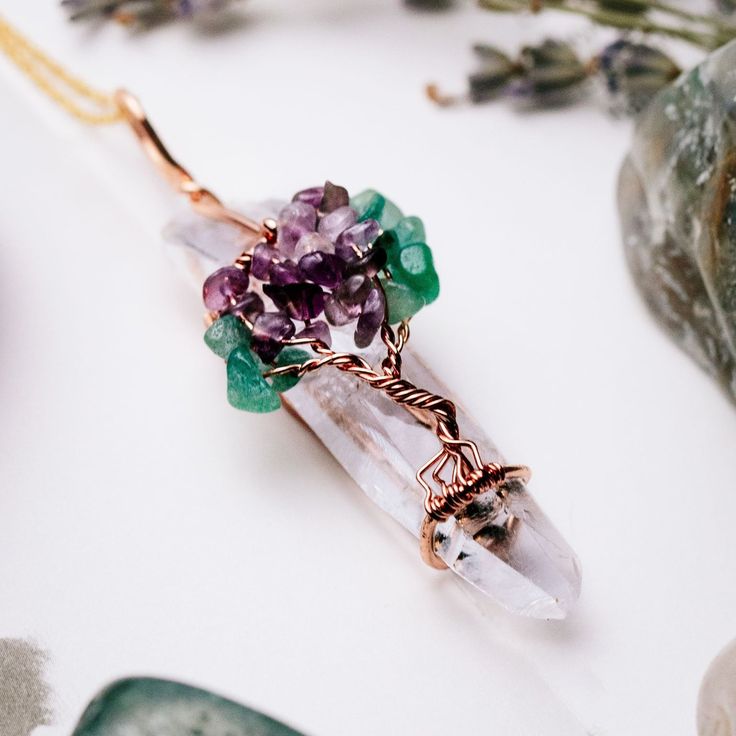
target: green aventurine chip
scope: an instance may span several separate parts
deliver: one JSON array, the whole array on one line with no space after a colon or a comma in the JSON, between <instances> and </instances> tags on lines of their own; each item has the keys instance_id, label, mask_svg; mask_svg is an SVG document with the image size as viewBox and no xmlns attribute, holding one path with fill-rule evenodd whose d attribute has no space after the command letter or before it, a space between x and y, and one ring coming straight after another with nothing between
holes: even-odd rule
<instances>
[{"instance_id":1,"label":"green aventurine chip","mask_svg":"<svg viewBox=\"0 0 736 736\"><path fill-rule=\"evenodd\" d=\"M389 323L395 324L413 316L423 307L425 303L423 298L412 290L410 287L392 280L384 280L383 285L386 298Z\"/></svg>"},{"instance_id":2,"label":"green aventurine chip","mask_svg":"<svg viewBox=\"0 0 736 736\"><path fill-rule=\"evenodd\" d=\"M233 407L247 411L258 413L264 413L276 410L282 405L278 394L262 375L262 368L247 346L242 345L237 347L231 352L227 361L227 397L229 402Z\"/></svg>"},{"instance_id":3,"label":"green aventurine chip","mask_svg":"<svg viewBox=\"0 0 736 736\"><path fill-rule=\"evenodd\" d=\"M226 315L213 322L204 334L204 340L208 347L218 356L227 359L232 351L239 346L249 344L250 338L248 330L242 321L233 315Z\"/></svg>"},{"instance_id":4,"label":"green aventurine chip","mask_svg":"<svg viewBox=\"0 0 736 736\"><path fill-rule=\"evenodd\" d=\"M402 248L394 258L390 266L393 279L398 283L407 286L428 304L435 300L439 294L439 280L433 262L432 254L430 248L425 243L416 243Z\"/></svg>"},{"instance_id":5,"label":"green aventurine chip","mask_svg":"<svg viewBox=\"0 0 736 736\"><path fill-rule=\"evenodd\" d=\"M280 367L295 364L301 364L308 360L310 356L306 351L296 348L284 348L279 354L276 360L276 367ZM276 375L271 377L271 386L276 392L281 393L289 390L299 382L300 377L295 374L285 374L281 375Z\"/></svg>"}]
</instances>

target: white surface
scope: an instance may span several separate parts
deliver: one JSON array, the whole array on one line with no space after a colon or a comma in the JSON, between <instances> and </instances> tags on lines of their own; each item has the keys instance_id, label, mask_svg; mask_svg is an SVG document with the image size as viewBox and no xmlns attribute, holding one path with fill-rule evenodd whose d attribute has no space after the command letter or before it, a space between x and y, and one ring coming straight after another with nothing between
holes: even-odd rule
<instances>
[{"instance_id":1,"label":"white surface","mask_svg":"<svg viewBox=\"0 0 736 736\"><path fill-rule=\"evenodd\" d=\"M159 233L176 204L123 129L90 131L59 113L3 62L0 67L3 196L0 200L0 402L0 635L32 635L50 650L56 717L51 736L66 735L87 700L110 678L137 673L177 676L268 711L315 736L452 733L647 735L692 734L699 681L710 659L734 634L736 558L733 553L736 413L716 388L648 318L624 268L614 207L614 179L631 130L592 107L522 117L503 105L440 112L426 103L420 89L429 78L458 84L471 65L467 44L479 38L513 47L532 32L523 21L464 11L450 16L407 14L397 2L250 2L243 28L214 38L181 25L134 37L119 28L70 27L55 4L13 1L3 11L67 64L100 85L124 84L140 96L175 153L220 195L238 201L287 194L328 177L355 190L373 185L425 220L443 281L442 299L415 321L414 342L447 383L454 386L508 457L534 466L534 494L582 558L583 600L568 622L519 621L490 606L477 607L452 581L423 567L411 538L370 504L315 441L286 415L247 416L227 407L223 367L201 344L201 312L161 253Z\"/></svg>"}]
</instances>

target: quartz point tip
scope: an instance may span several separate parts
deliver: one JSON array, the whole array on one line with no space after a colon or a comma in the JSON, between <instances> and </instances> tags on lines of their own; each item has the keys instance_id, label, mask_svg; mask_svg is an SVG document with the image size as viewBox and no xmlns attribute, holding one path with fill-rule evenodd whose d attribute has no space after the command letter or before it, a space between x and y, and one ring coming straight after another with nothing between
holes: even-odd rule
<instances>
[{"instance_id":1,"label":"quartz point tip","mask_svg":"<svg viewBox=\"0 0 736 736\"><path fill-rule=\"evenodd\" d=\"M513 614L544 619L564 619L580 594L581 572L578 558L538 505L522 481L509 481L503 502L493 490L476 497L464 511L437 525L435 551L449 569ZM437 439L432 427L369 386L344 373L327 369L305 376L283 399L320 439L370 499L418 539L425 516L423 491L415 474L437 451ZM200 215L184 213L167 228L166 237L170 250L198 291L206 277L219 268L229 265L243 249L242 235L232 227L228 237L221 223L207 223ZM413 384L451 399L453 394L429 371L408 345L403 351L403 373ZM497 447L457 401L457 419L464 435L477 443L485 462L505 463ZM255 219L278 215L280 203L241 207L242 211ZM349 325L333 334L337 351L352 346L353 328ZM373 366L384 357L378 340L360 353Z\"/></svg>"}]
</instances>

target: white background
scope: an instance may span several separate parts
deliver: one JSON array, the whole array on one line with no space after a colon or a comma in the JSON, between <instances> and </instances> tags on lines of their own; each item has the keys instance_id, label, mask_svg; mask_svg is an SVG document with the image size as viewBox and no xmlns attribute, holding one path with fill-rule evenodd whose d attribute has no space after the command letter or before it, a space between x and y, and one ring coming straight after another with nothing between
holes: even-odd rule
<instances>
[{"instance_id":1,"label":"white background","mask_svg":"<svg viewBox=\"0 0 736 736\"><path fill-rule=\"evenodd\" d=\"M207 34L183 24L136 36L119 27L70 26L54 2L5 1L3 11L38 43L99 87L124 85L138 93L175 154L222 197L239 202L283 195L330 178L356 191L373 185L425 220L443 282L442 299L415 319L414 344L486 426L508 457L534 466L533 492L582 559L584 579L581 603L567 622L520 621L490 605L480 606L449 578L423 567L412 539L368 502L320 445L284 413L250 417L226 405L224 367L202 344L201 306L161 253L160 230L180 204L159 180L125 128L90 130L59 112L6 63L0 64L2 193L0 208L0 636L32 636L51 651L49 678L55 694L53 736L66 736L91 695L113 677L138 673L177 677L266 710L314 736L445 733L644 736L692 734L698 684L711 657L736 633L733 528L736 517L736 413L720 391L660 332L645 310L624 266L615 211L614 180L631 135L631 122L611 119L596 105L523 116L504 104L439 111L422 97L429 79L460 89L471 65L469 42L483 39L513 49L548 28L584 44L591 40L585 27L557 19L519 20L464 9L449 15L408 13L397 0L255 1L243 6L245 23L227 34Z\"/></svg>"}]
</instances>

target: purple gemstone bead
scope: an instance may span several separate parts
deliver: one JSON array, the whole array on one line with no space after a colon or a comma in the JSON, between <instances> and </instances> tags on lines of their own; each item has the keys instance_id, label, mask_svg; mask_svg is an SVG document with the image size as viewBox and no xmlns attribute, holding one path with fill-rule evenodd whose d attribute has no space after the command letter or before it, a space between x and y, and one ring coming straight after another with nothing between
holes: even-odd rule
<instances>
[{"instance_id":1,"label":"purple gemstone bead","mask_svg":"<svg viewBox=\"0 0 736 736\"><path fill-rule=\"evenodd\" d=\"M312 206L316 209L319 208L324 195L324 187L318 186L302 190L294 195L292 202L303 202Z\"/></svg>"},{"instance_id":2,"label":"purple gemstone bead","mask_svg":"<svg viewBox=\"0 0 736 736\"><path fill-rule=\"evenodd\" d=\"M277 247L283 257L291 257L298 241L304 234L315 230L317 221L317 211L313 206L304 202L297 201L286 205L279 214L277 225Z\"/></svg>"},{"instance_id":3,"label":"purple gemstone bead","mask_svg":"<svg viewBox=\"0 0 736 736\"><path fill-rule=\"evenodd\" d=\"M330 213L339 208L349 205L349 196L347 190L343 187L335 185L328 181L325 184L323 197L319 206L320 212L324 214Z\"/></svg>"},{"instance_id":4,"label":"purple gemstone bead","mask_svg":"<svg viewBox=\"0 0 736 736\"><path fill-rule=\"evenodd\" d=\"M251 340L251 347L264 362L269 363L273 361L283 347L282 341L291 338L295 332L295 327L291 320L284 314L280 312L265 312L257 317L254 323Z\"/></svg>"},{"instance_id":5,"label":"purple gemstone bead","mask_svg":"<svg viewBox=\"0 0 736 736\"><path fill-rule=\"evenodd\" d=\"M328 253L314 252L304 255L299 261L299 270L304 278L315 283L330 289L334 289L342 282L344 263L338 256Z\"/></svg>"},{"instance_id":6,"label":"purple gemstone bead","mask_svg":"<svg viewBox=\"0 0 736 736\"><path fill-rule=\"evenodd\" d=\"M333 243L324 236L314 232L310 232L303 235L297 243L294 253L294 257L297 262L300 258L308 253L319 251L327 253L334 253L335 247Z\"/></svg>"},{"instance_id":7,"label":"purple gemstone bead","mask_svg":"<svg viewBox=\"0 0 736 736\"><path fill-rule=\"evenodd\" d=\"M219 269L210 275L205 281L203 287L203 299L206 307L210 310L219 312L231 307L233 303L243 297L247 291L250 277L244 271L233 266L228 266Z\"/></svg>"},{"instance_id":8,"label":"purple gemstone bead","mask_svg":"<svg viewBox=\"0 0 736 736\"><path fill-rule=\"evenodd\" d=\"M326 215L320 220L318 228L319 233L330 239L333 243L337 241L338 236L344 231L355 224L357 220L357 215L356 211L349 207L343 206Z\"/></svg>"},{"instance_id":9,"label":"purple gemstone bead","mask_svg":"<svg viewBox=\"0 0 736 736\"><path fill-rule=\"evenodd\" d=\"M307 283L295 283L282 286L270 284L264 285L264 293L271 298L276 307L287 312L290 318L302 321L312 319L321 314L324 308L324 294L318 285Z\"/></svg>"},{"instance_id":10,"label":"purple gemstone bead","mask_svg":"<svg viewBox=\"0 0 736 736\"><path fill-rule=\"evenodd\" d=\"M297 265L294 261L286 260L272 264L269 274L271 284L282 286L287 284L298 283L302 279Z\"/></svg>"},{"instance_id":11,"label":"purple gemstone bead","mask_svg":"<svg viewBox=\"0 0 736 736\"><path fill-rule=\"evenodd\" d=\"M331 333L328 325L323 321L319 320L312 323L299 332L293 337L297 338L314 339L320 340L329 347L331 347L332 343Z\"/></svg>"},{"instance_id":12,"label":"purple gemstone bead","mask_svg":"<svg viewBox=\"0 0 736 736\"><path fill-rule=\"evenodd\" d=\"M343 326L355 320L360 315L361 309L360 304L346 305L341 302L333 296L328 296L325 302L324 310L327 321L334 326Z\"/></svg>"},{"instance_id":13,"label":"purple gemstone bead","mask_svg":"<svg viewBox=\"0 0 736 736\"><path fill-rule=\"evenodd\" d=\"M254 292L250 291L236 304L229 311L234 314L243 315L251 324L256 318L256 317L264 312L264 304L262 298Z\"/></svg>"},{"instance_id":14,"label":"purple gemstone bead","mask_svg":"<svg viewBox=\"0 0 736 736\"><path fill-rule=\"evenodd\" d=\"M362 305L369 293L372 287L372 282L370 278L362 274L356 274L348 278L335 290L333 294L335 298L345 305Z\"/></svg>"},{"instance_id":15,"label":"purple gemstone bead","mask_svg":"<svg viewBox=\"0 0 736 736\"><path fill-rule=\"evenodd\" d=\"M278 259L279 254L277 250L266 244L260 244L255 247L251 262L251 273L253 277L263 281L268 280L271 266L274 261Z\"/></svg>"},{"instance_id":16,"label":"purple gemstone bead","mask_svg":"<svg viewBox=\"0 0 736 736\"><path fill-rule=\"evenodd\" d=\"M383 322L386 310L385 299L382 289L377 288L373 288L369 293L364 303L361 315L360 315L354 335L355 344L359 348L366 348L371 344Z\"/></svg>"},{"instance_id":17,"label":"purple gemstone bead","mask_svg":"<svg viewBox=\"0 0 736 736\"><path fill-rule=\"evenodd\" d=\"M346 264L345 275L362 274L372 278L386 266L387 258L387 252L382 248L377 247L369 249L362 258L352 261Z\"/></svg>"},{"instance_id":18,"label":"purple gemstone bead","mask_svg":"<svg viewBox=\"0 0 736 736\"><path fill-rule=\"evenodd\" d=\"M375 220L370 219L361 222L350 227L339 235L336 245L336 251L344 260L349 261L353 260L359 257L356 251L365 252L376 239L380 232L381 228L379 223Z\"/></svg>"}]
</instances>

